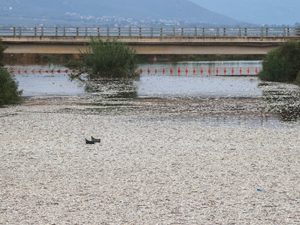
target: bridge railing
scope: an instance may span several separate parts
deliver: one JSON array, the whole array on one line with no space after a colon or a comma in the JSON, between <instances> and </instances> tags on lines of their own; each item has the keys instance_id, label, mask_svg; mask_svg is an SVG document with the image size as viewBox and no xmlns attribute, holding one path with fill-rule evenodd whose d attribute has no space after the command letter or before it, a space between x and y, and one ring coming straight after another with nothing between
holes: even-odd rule
<instances>
[{"instance_id":1,"label":"bridge railing","mask_svg":"<svg viewBox=\"0 0 300 225\"><path fill-rule=\"evenodd\" d=\"M300 36L300 27L225 27L213 27L209 28L205 27L194 27L190 28L184 27L180 28L176 27L6 27L2 26L0 29L0 36L108 36L143 37L285 37Z\"/></svg>"}]
</instances>

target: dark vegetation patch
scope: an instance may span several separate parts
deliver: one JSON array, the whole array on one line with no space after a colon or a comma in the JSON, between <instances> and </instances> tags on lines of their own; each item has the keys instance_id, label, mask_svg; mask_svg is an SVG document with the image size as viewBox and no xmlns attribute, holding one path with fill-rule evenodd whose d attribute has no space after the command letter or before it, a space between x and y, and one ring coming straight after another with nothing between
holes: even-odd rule
<instances>
[{"instance_id":1,"label":"dark vegetation patch","mask_svg":"<svg viewBox=\"0 0 300 225\"><path fill-rule=\"evenodd\" d=\"M261 80L268 81L282 82L293 83L300 85L300 42L294 41L288 41L277 48L271 51L267 54L265 59L262 64L263 64L263 70L260 72L259 77Z\"/></svg>"},{"instance_id":2,"label":"dark vegetation patch","mask_svg":"<svg viewBox=\"0 0 300 225\"><path fill-rule=\"evenodd\" d=\"M0 107L2 107L5 105L19 103L21 100L22 91L18 91L18 84L12 76L6 69L1 66L3 66L2 59L3 61L5 47L3 45L0 38Z\"/></svg>"}]
</instances>

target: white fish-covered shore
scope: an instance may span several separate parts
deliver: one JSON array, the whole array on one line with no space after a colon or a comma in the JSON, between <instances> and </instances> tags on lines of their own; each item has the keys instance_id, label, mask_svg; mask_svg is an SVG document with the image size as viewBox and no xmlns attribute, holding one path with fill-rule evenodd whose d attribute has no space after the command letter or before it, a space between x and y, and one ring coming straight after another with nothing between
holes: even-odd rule
<instances>
[{"instance_id":1,"label":"white fish-covered shore","mask_svg":"<svg viewBox=\"0 0 300 225\"><path fill-rule=\"evenodd\" d=\"M171 106L168 111L153 110L151 105L134 103L132 108L106 113L101 111L101 107L80 103L73 97L69 98L29 100L24 104L0 109L0 224L300 224L300 165L300 136L299 129L286 126L279 127L245 126L208 125L197 119L182 120L180 115L188 115L194 113L197 107L194 102L173 118ZM86 145L84 138L90 139L90 135L101 139L101 143ZM200 111L217 106L210 103ZM246 114L250 114L254 111L249 107Z\"/></svg>"}]
</instances>

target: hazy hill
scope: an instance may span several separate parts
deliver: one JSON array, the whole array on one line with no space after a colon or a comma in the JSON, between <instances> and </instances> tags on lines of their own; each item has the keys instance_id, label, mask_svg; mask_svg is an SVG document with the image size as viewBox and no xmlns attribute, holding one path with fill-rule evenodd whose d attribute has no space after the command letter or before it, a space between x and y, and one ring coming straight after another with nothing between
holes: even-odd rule
<instances>
[{"instance_id":1,"label":"hazy hill","mask_svg":"<svg viewBox=\"0 0 300 225\"><path fill-rule=\"evenodd\" d=\"M225 15L229 16L235 19L240 20L246 21L250 23L263 24L275 24L279 25L286 24L294 25L296 22L300 23L300 0L237 0L190 0L193 2L215 12L221 13Z\"/></svg>"},{"instance_id":2,"label":"hazy hill","mask_svg":"<svg viewBox=\"0 0 300 225\"><path fill-rule=\"evenodd\" d=\"M102 17L105 16L116 16L128 18L144 19L148 18L157 19L168 19L198 22L201 21L209 23L224 24L235 24L238 22L231 18L208 10L188 0L105 0L53 0L49 1L33 0L1 0L0 10L0 14L2 22L5 23L5 18L10 18L10 17L27 19L30 18L44 18L65 20L72 19L65 14L75 13L86 16Z\"/></svg>"}]
</instances>

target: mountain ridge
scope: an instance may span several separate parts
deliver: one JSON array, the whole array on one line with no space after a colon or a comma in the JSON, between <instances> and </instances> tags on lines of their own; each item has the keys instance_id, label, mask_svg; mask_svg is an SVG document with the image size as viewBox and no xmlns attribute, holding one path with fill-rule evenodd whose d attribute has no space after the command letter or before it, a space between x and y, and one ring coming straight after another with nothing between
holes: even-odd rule
<instances>
[{"instance_id":1,"label":"mountain ridge","mask_svg":"<svg viewBox=\"0 0 300 225\"><path fill-rule=\"evenodd\" d=\"M16 18L21 17L25 18L54 19L67 20L71 14L83 16L87 18L89 16L95 18L107 16L113 17L114 16L126 18L145 19L160 19L182 21L195 23L200 22L214 24L224 24L233 25L238 23L238 21L218 13L215 13L200 6L188 0L127 0L125 4L123 0L103 0L99 1L93 0L54 0L50 1L30 0L2 0L4 1L0 7L0 16L4 18L12 17Z\"/></svg>"},{"instance_id":2,"label":"mountain ridge","mask_svg":"<svg viewBox=\"0 0 300 225\"><path fill-rule=\"evenodd\" d=\"M266 24L270 25L274 24L279 25L288 25L293 26L296 22L300 23L299 11L300 11L300 0L250 0L225 0L190 0L193 2L215 12L232 17L234 19L246 21L250 23L262 24Z\"/></svg>"}]
</instances>

